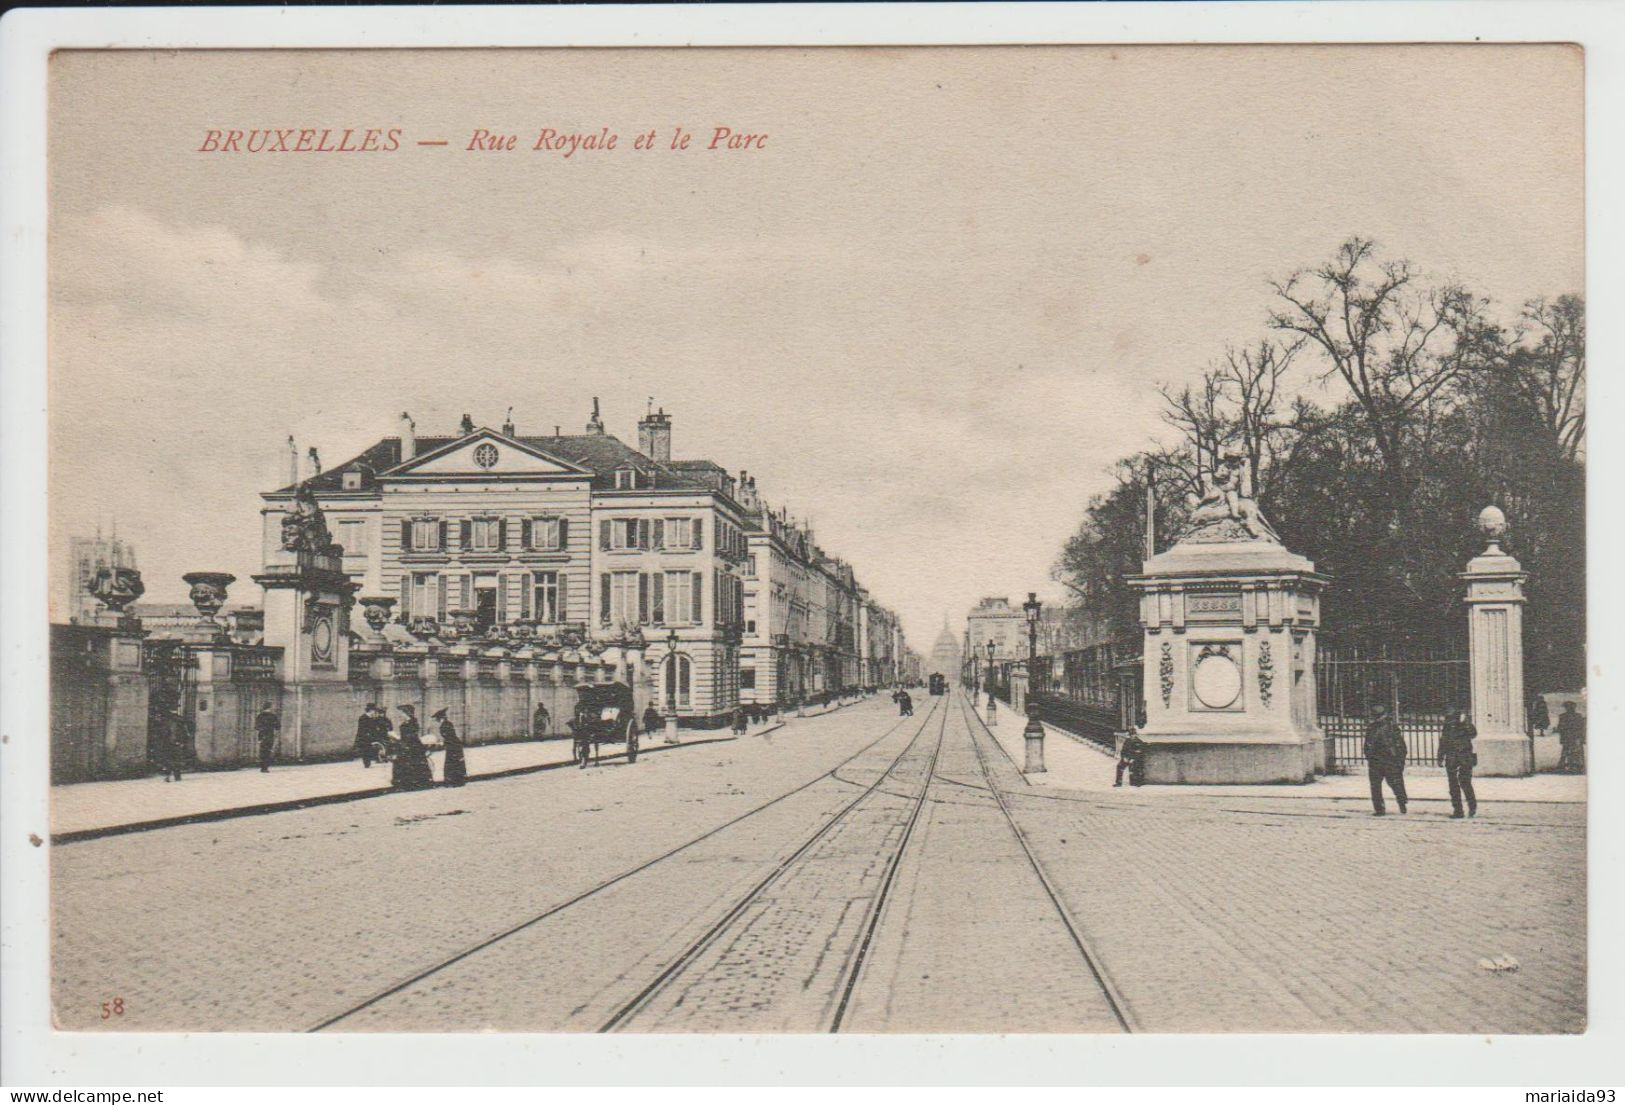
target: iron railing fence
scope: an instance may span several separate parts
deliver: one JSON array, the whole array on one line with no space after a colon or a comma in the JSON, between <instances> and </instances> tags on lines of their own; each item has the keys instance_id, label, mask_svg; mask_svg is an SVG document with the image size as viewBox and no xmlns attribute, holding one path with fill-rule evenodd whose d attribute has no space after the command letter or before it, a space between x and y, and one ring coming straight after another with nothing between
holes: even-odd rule
<instances>
[{"instance_id":1,"label":"iron railing fence","mask_svg":"<svg viewBox=\"0 0 1625 1105\"><path fill-rule=\"evenodd\" d=\"M1363 743L1377 703L1385 703L1396 719L1407 744L1408 764L1434 764L1441 732L1452 711L1468 709L1470 698L1470 670L1467 658L1455 649L1393 642L1342 644L1321 640L1315 662L1318 724L1331 741L1334 764L1340 768L1365 764Z\"/></svg>"}]
</instances>

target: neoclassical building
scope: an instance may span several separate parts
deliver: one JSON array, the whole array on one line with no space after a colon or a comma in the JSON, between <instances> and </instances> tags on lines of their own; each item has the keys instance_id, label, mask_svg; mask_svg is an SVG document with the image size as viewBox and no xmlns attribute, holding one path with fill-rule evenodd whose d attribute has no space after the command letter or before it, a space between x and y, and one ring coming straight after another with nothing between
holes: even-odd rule
<instances>
[{"instance_id":1,"label":"neoclassical building","mask_svg":"<svg viewBox=\"0 0 1625 1105\"><path fill-rule=\"evenodd\" d=\"M671 455L671 418L653 410L639 424L639 447L635 449L606 432L596 405L582 435L521 435L510 421L497 430L464 419L456 435L419 436L405 414L399 432L338 465L305 478L343 552L342 566L362 594L390 600L397 623L426 634L452 620L482 632L524 621L537 635L606 640L638 631L648 643L646 655L658 668L661 706L674 697L679 716L699 724L719 723L739 702L739 653L744 617L742 576L749 548L736 483L721 466L706 460L674 460ZM264 559L269 564L280 546L282 517L299 484L296 469L288 486L261 494ZM679 644L673 657L667 642L674 633Z\"/></svg>"}]
</instances>

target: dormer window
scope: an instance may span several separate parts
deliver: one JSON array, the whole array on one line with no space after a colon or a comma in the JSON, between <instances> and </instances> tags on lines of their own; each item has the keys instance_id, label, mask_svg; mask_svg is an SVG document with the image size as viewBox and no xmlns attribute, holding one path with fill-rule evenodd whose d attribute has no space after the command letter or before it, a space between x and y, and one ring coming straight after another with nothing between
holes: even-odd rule
<instances>
[{"instance_id":1,"label":"dormer window","mask_svg":"<svg viewBox=\"0 0 1625 1105\"><path fill-rule=\"evenodd\" d=\"M647 488L653 486L653 480L651 475L636 468L628 466L615 470L616 490L633 490Z\"/></svg>"},{"instance_id":2,"label":"dormer window","mask_svg":"<svg viewBox=\"0 0 1625 1105\"><path fill-rule=\"evenodd\" d=\"M362 483L362 473L358 470L349 470L342 473L342 489L348 491L361 489Z\"/></svg>"}]
</instances>

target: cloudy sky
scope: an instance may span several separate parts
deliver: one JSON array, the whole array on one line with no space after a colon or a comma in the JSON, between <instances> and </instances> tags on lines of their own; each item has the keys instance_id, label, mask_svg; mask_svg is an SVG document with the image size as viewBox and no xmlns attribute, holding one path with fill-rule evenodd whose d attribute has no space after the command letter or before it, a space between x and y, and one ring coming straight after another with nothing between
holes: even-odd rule
<instances>
[{"instance_id":1,"label":"cloudy sky","mask_svg":"<svg viewBox=\"0 0 1625 1105\"><path fill-rule=\"evenodd\" d=\"M287 434L335 465L394 429L406 409L423 433L450 432L463 412L494 426L512 404L520 432L580 431L596 394L611 432L629 441L649 395L674 415L676 453L751 471L770 500L813 522L822 545L851 560L876 597L898 609L917 648L984 594L1060 596L1048 569L1113 460L1158 436L1156 383L1193 377L1228 343L1260 334L1269 277L1321 260L1353 232L1505 302L1582 289L1581 57L1569 47L1374 47L58 53L53 60L51 112L51 488L53 541L112 523L137 546L151 600L183 601L182 572L216 568L238 574L233 601L256 600L258 492L283 482ZM353 154L197 153L210 129L401 127L400 150ZM541 129L618 133L617 150L563 155L529 149ZM703 151L715 125L769 136L760 150ZM518 136L513 153L464 149L479 127ZM677 126L697 135L690 150L668 149ZM656 149L634 150L634 137L653 128Z\"/></svg>"}]
</instances>

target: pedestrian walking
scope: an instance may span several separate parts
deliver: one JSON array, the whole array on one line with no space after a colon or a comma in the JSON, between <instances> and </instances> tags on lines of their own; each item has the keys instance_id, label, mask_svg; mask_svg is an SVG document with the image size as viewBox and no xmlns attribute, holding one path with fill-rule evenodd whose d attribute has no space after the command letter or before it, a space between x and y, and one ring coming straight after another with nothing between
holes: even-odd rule
<instances>
[{"instance_id":1,"label":"pedestrian walking","mask_svg":"<svg viewBox=\"0 0 1625 1105\"><path fill-rule=\"evenodd\" d=\"M160 770L166 783L171 781L171 766L174 761L174 732L175 722L171 712L165 711L155 715L150 730L150 754L154 763Z\"/></svg>"},{"instance_id":2,"label":"pedestrian walking","mask_svg":"<svg viewBox=\"0 0 1625 1105\"><path fill-rule=\"evenodd\" d=\"M193 747L189 714L182 708L178 707L170 713L169 722L170 736L166 766L166 780L181 781L183 766L189 765Z\"/></svg>"},{"instance_id":3,"label":"pedestrian walking","mask_svg":"<svg viewBox=\"0 0 1625 1105\"><path fill-rule=\"evenodd\" d=\"M1143 786L1145 763L1148 746L1132 729L1125 739L1117 762L1114 787L1122 787L1124 771L1128 771L1131 787Z\"/></svg>"},{"instance_id":4,"label":"pedestrian walking","mask_svg":"<svg viewBox=\"0 0 1625 1105\"><path fill-rule=\"evenodd\" d=\"M449 718L447 709L443 708L431 716L440 722L439 733L445 752L442 782L445 786L458 787L464 785L467 780L466 760L464 743L455 726Z\"/></svg>"},{"instance_id":5,"label":"pedestrian walking","mask_svg":"<svg viewBox=\"0 0 1625 1105\"><path fill-rule=\"evenodd\" d=\"M1534 695L1531 701L1529 709L1529 724L1531 733L1537 736L1545 736L1551 725L1549 710L1543 695Z\"/></svg>"},{"instance_id":6,"label":"pedestrian walking","mask_svg":"<svg viewBox=\"0 0 1625 1105\"><path fill-rule=\"evenodd\" d=\"M1463 818L1463 798L1465 798L1468 817L1476 816L1477 804L1472 782L1472 770L1476 763L1476 755L1472 747L1477 734L1476 727L1471 723L1467 711L1458 709L1446 723L1441 735L1437 760L1446 770L1453 819Z\"/></svg>"},{"instance_id":7,"label":"pedestrian walking","mask_svg":"<svg viewBox=\"0 0 1625 1105\"><path fill-rule=\"evenodd\" d=\"M1586 718L1577 712L1574 701L1564 703L1563 711L1556 724L1561 746L1561 755L1558 767L1559 772L1583 773L1586 737Z\"/></svg>"},{"instance_id":8,"label":"pedestrian walking","mask_svg":"<svg viewBox=\"0 0 1625 1105\"><path fill-rule=\"evenodd\" d=\"M913 717L912 699L907 691L900 691L898 699L900 717Z\"/></svg>"},{"instance_id":9,"label":"pedestrian walking","mask_svg":"<svg viewBox=\"0 0 1625 1105\"><path fill-rule=\"evenodd\" d=\"M280 732L280 718L268 703L255 716L255 729L257 737L259 760L259 768L262 773L268 773Z\"/></svg>"},{"instance_id":10,"label":"pedestrian walking","mask_svg":"<svg viewBox=\"0 0 1625 1105\"><path fill-rule=\"evenodd\" d=\"M354 750L361 758L364 768L370 768L377 757L383 734L380 733L378 723L381 719L387 727L387 719L380 718L380 709L376 704L367 703L357 721Z\"/></svg>"},{"instance_id":11,"label":"pedestrian walking","mask_svg":"<svg viewBox=\"0 0 1625 1105\"><path fill-rule=\"evenodd\" d=\"M663 718L651 702L646 708L642 716L642 722L644 733L651 736L657 732L663 726Z\"/></svg>"},{"instance_id":12,"label":"pedestrian walking","mask_svg":"<svg viewBox=\"0 0 1625 1105\"><path fill-rule=\"evenodd\" d=\"M406 790L424 789L433 785L433 781L426 748L422 743L420 735L420 724L416 716L415 707L408 703L397 708L405 715L398 729L400 749L392 764L391 784L395 789Z\"/></svg>"},{"instance_id":13,"label":"pedestrian walking","mask_svg":"<svg viewBox=\"0 0 1625 1105\"><path fill-rule=\"evenodd\" d=\"M742 706L736 708L733 715L732 732L736 735L744 735L748 730L748 718L745 710Z\"/></svg>"},{"instance_id":14,"label":"pedestrian walking","mask_svg":"<svg viewBox=\"0 0 1625 1105\"><path fill-rule=\"evenodd\" d=\"M545 739L550 733L550 716L545 704L539 702L533 714L532 723L533 739L540 740Z\"/></svg>"},{"instance_id":15,"label":"pedestrian walking","mask_svg":"<svg viewBox=\"0 0 1625 1105\"><path fill-rule=\"evenodd\" d=\"M1373 710L1373 718L1367 729L1364 740L1364 751L1368 766L1368 776L1374 816L1384 816L1386 812L1382 787L1385 782L1392 791L1401 815L1407 813L1407 797L1403 774L1408 751L1404 738L1387 704L1378 702Z\"/></svg>"}]
</instances>

